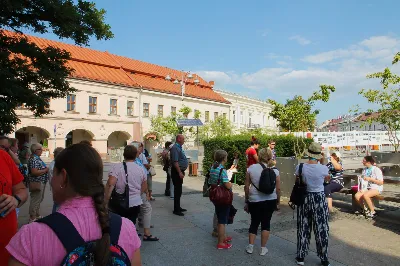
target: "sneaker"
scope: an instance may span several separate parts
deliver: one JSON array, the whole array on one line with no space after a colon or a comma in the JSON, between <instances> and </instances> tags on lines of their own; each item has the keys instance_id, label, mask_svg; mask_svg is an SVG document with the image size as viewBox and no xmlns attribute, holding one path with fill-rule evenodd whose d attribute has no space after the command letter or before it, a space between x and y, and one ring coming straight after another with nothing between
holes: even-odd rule
<instances>
[{"instance_id":1,"label":"sneaker","mask_svg":"<svg viewBox=\"0 0 400 266\"><path fill-rule=\"evenodd\" d=\"M174 200L174 197L172 196L169 198L172 200Z\"/></svg>"},{"instance_id":2,"label":"sneaker","mask_svg":"<svg viewBox=\"0 0 400 266\"><path fill-rule=\"evenodd\" d=\"M254 245L249 244L246 248L246 252L249 254L252 254L253 253Z\"/></svg>"},{"instance_id":3,"label":"sneaker","mask_svg":"<svg viewBox=\"0 0 400 266\"><path fill-rule=\"evenodd\" d=\"M175 211L172 213L178 216L183 216L185 215L181 212L175 212Z\"/></svg>"},{"instance_id":4,"label":"sneaker","mask_svg":"<svg viewBox=\"0 0 400 266\"><path fill-rule=\"evenodd\" d=\"M304 258L300 258L296 257L296 260L295 258L297 265L304 265Z\"/></svg>"},{"instance_id":5,"label":"sneaker","mask_svg":"<svg viewBox=\"0 0 400 266\"><path fill-rule=\"evenodd\" d=\"M376 218L377 214L375 211L374 213L368 212L366 215L366 219L372 219Z\"/></svg>"},{"instance_id":6,"label":"sneaker","mask_svg":"<svg viewBox=\"0 0 400 266\"><path fill-rule=\"evenodd\" d=\"M365 214L361 211L358 210L353 213L358 216Z\"/></svg>"},{"instance_id":7,"label":"sneaker","mask_svg":"<svg viewBox=\"0 0 400 266\"><path fill-rule=\"evenodd\" d=\"M321 265L324 266L330 266L330 265L329 261L321 261Z\"/></svg>"},{"instance_id":8,"label":"sneaker","mask_svg":"<svg viewBox=\"0 0 400 266\"><path fill-rule=\"evenodd\" d=\"M264 256L268 253L268 249L265 247L261 247L261 249L260 256Z\"/></svg>"},{"instance_id":9,"label":"sneaker","mask_svg":"<svg viewBox=\"0 0 400 266\"><path fill-rule=\"evenodd\" d=\"M180 211L183 212L187 212L187 209L181 208L180 207Z\"/></svg>"},{"instance_id":10,"label":"sneaker","mask_svg":"<svg viewBox=\"0 0 400 266\"><path fill-rule=\"evenodd\" d=\"M223 244L219 244L217 245L217 249L221 250L224 249L230 249L232 246L232 244L225 243Z\"/></svg>"}]
</instances>

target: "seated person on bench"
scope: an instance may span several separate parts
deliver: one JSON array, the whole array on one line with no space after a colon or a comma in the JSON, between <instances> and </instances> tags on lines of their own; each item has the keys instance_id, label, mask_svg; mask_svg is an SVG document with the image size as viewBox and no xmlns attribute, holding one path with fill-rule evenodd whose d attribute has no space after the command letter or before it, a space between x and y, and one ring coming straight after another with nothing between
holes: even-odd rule
<instances>
[{"instance_id":1,"label":"seated person on bench","mask_svg":"<svg viewBox=\"0 0 400 266\"><path fill-rule=\"evenodd\" d=\"M362 177L364 181L368 182L367 190L359 191L355 194L355 199L364 211L366 218L375 218L376 216L374 205L371 199L372 198L382 193L383 189L383 175L381 170L375 165L375 159L371 156L365 156L363 160L363 164L365 167L362 172ZM368 209L365 207L364 202L368 205Z\"/></svg>"},{"instance_id":2,"label":"seated person on bench","mask_svg":"<svg viewBox=\"0 0 400 266\"><path fill-rule=\"evenodd\" d=\"M339 152L336 152L331 155L330 161L327 165L331 179L330 179L329 183L325 183L324 189L325 195L327 199L329 212L332 212L333 208L332 203L332 193L337 192L338 192L344 187L343 172L344 171L340 157L341 156Z\"/></svg>"}]
</instances>

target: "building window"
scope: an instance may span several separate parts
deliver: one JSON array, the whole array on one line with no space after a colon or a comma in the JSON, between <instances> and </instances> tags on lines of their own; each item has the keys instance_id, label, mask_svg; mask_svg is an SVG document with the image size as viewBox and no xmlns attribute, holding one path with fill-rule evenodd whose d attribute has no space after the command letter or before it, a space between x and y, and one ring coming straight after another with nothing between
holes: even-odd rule
<instances>
[{"instance_id":1,"label":"building window","mask_svg":"<svg viewBox=\"0 0 400 266\"><path fill-rule=\"evenodd\" d=\"M374 131L376 131L376 125L374 125Z\"/></svg>"},{"instance_id":2,"label":"building window","mask_svg":"<svg viewBox=\"0 0 400 266\"><path fill-rule=\"evenodd\" d=\"M209 111L205 111L205 122L209 122Z\"/></svg>"},{"instance_id":3,"label":"building window","mask_svg":"<svg viewBox=\"0 0 400 266\"><path fill-rule=\"evenodd\" d=\"M171 113L172 115L176 114L176 107L175 106L171 106Z\"/></svg>"},{"instance_id":4,"label":"building window","mask_svg":"<svg viewBox=\"0 0 400 266\"><path fill-rule=\"evenodd\" d=\"M214 119L215 121L218 117L218 112L214 112Z\"/></svg>"},{"instance_id":5,"label":"building window","mask_svg":"<svg viewBox=\"0 0 400 266\"><path fill-rule=\"evenodd\" d=\"M129 116L133 116L134 114L134 101L128 101L127 104L127 115Z\"/></svg>"},{"instance_id":6,"label":"building window","mask_svg":"<svg viewBox=\"0 0 400 266\"><path fill-rule=\"evenodd\" d=\"M73 95L68 95L67 98L67 111L75 111L76 103L76 95L75 95L71 94Z\"/></svg>"},{"instance_id":7,"label":"building window","mask_svg":"<svg viewBox=\"0 0 400 266\"><path fill-rule=\"evenodd\" d=\"M89 113L97 113L97 97L95 97L89 96Z\"/></svg>"},{"instance_id":8,"label":"building window","mask_svg":"<svg viewBox=\"0 0 400 266\"><path fill-rule=\"evenodd\" d=\"M149 103L143 103L143 116L145 117L149 117Z\"/></svg>"},{"instance_id":9,"label":"building window","mask_svg":"<svg viewBox=\"0 0 400 266\"><path fill-rule=\"evenodd\" d=\"M115 115L117 115L117 99L110 99L110 114Z\"/></svg>"},{"instance_id":10,"label":"building window","mask_svg":"<svg viewBox=\"0 0 400 266\"><path fill-rule=\"evenodd\" d=\"M226 119L227 118L227 114L225 113L223 113L223 118Z\"/></svg>"},{"instance_id":11,"label":"building window","mask_svg":"<svg viewBox=\"0 0 400 266\"><path fill-rule=\"evenodd\" d=\"M243 111L241 111L240 114L240 118L242 125L244 122L244 118Z\"/></svg>"},{"instance_id":12,"label":"building window","mask_svg":"<svg viewBox=\"0 0 400 266\"><path fill-rule=\"evenodd\" d=\"M165 106L161 105L158 105L158 116L163 117L163 107Z\"/></svg>"},{"instance_id":13,"label":"building window","mask_svg":"<svg viewBox=\"0 0 400 266\"><path fill-rule=\"evenodd\" d=\"M249 113L249 126L251 127L252 122L250 121L252 121L251 116L252 118L252 113Z\"/></svg>"},{"instance_id":14,"label":"building window","mask_svg":"<svg viewBox=\"0 0 400 266\"><path fill-rule=\"evenodd\" d=\"M233 121L235 124L236 120L236 111L233 111Z\"/></svg>"}]
</instances>

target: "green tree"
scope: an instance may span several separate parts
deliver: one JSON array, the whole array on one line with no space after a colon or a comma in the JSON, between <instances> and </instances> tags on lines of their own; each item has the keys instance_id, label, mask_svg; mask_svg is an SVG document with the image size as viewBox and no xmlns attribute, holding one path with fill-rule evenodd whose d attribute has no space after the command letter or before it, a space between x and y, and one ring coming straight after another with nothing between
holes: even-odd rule
<instances>
[{"instance_id":1,"label":"green tree","mask_svg":"<svg viewBox=\"0 0 400 266\"><path fill-rule=\"evenodd\" d=\"M0 80L1 84L0 93L0 128L3 134L13 132L16 124L20 121L14 110L22 105L31 110L36 117L40 117L51 112L48 107L50 99L66 97L70 93L75 91L65 79L71 75L73 70L66 65L71 56L67 51L52 47L42 48L31 42L22 33L23 29L43 34L51 31L61 38L71 39L78 45L88 45L90 38L94 37L99 40L113 38L109 25L104 23L105 10L96 8L94 2L79 0L5 0L0 3ZM12 29L15 33L9 32L4 29Z\"/></svg>"},{"instance_id":2,"label":"green tree","mask_svg":"<svg viewBox=\"0 0 400 266\"><path fill-rule=\"evenodd\" d=\"M183 106L179 111L183 116L184 118L188 118L188 116L192 111L192 109L191 108L184 105Z\"/></svg>"},{"instance_id":3,"label":"green tree","mask_svg":"<svg viewBox=\"0 0 400 266\"><path fill-rule=\"evenodd\" d=\"M209 133L210 137L221 137L233 135L233 130L234 128L230 120L222 116L218 116L217 118L209 123Z\"/></svg>"},{"instance_id":4,"label":"green tree","mask_svg":"<svg viewBox=\"0 0 400 266\"><path fill-rule=\"evenodd\" d=\"M316 125L316 117L320 111L316 109L314 111L313 108L316 102L319 101L327 102L330 97L330 93L335 91L335 87L330 85L320 85L320 90L313 92L312 96L306 99L301 96L294 96L293 99L288 99L284 105L273 100L267 100L273 107L271 113L270 111L270 116L277 120L282 130L288 132L292 132L313 131Z\"/></svg>"},{"instance_id":5,"label":"green tree","mask_svg":"<svg viewBox=\"0 0 400 266\"><path fill-rule=\"evenodd\" d=\"M400 142L400 136L397 134L400 130L400 90L398 86L400 82L400 76L397 75L391 72L389 68L385 68L383 72L379 72L367 75L367 79L375 78L379 79L383 89L363 89L358 93L365 97L369 103L379 106L376 110L370 109L367 112L377 112L378 116L370 116L367 122L371 123L374 121L378 122L384 125L388 133L390 141L394 147L395 152L399 152ZM394 58L392 64L396 64L400 59L400 53L397 53Z\"/></svg>"},{"instance_id":6,"label":"green tree","mask_svg":"<svg viewBox=\"0 0 400 266\"><path fill-rule=\"evenodd\" d=\"M201 112L202 111L196 110L195 109L194 116L195 119L200 119L202 115Z\"/></svg>"}]
</instances>

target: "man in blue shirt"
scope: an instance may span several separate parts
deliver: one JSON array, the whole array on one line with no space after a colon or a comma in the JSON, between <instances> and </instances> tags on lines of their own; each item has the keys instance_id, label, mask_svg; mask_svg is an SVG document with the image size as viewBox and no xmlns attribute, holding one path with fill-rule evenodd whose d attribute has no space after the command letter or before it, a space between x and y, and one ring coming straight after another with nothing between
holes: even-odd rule
<instances>
[{"instance_id":1,"label":"man in blue shirt","mask_svg":"<svg viewBox=\"0 0 400 266\"><path fill-rule=\"evenodd\" d=\"M170 151L171 163L171 178L174 185L174 209L173 214L180 216L184 216L183 212L187 210L182 208L181 207L180 202L182 191L183 179L185 175L185 171L188 167L188 161L182 147L185 141L184 135L180 134L176 136L176 142L173 146Z\"/></svg>"}]
</instances>

